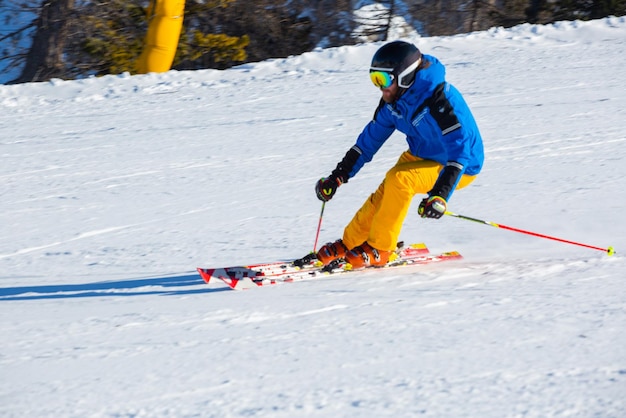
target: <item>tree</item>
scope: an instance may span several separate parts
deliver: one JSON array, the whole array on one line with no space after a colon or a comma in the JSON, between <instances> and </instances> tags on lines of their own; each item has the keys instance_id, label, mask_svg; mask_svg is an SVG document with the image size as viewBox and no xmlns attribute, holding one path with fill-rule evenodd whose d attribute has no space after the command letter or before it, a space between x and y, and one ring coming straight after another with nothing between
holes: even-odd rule
<instances>
[{"instance_id":1,"label":"tree","mask_svg":"<svg viewBox=\"0 0 626 418\"><path fill-rule=\"evenodd\" d=\"M80 22L72 26L72 39L67 46L66 55L69 66L67 77L74 78L80 76L114 74L133 71L135 61L141 52L144 37L147 29L146 12L143 6L146 2L139 0L109 0L105 2L93 1L84 1L78 11Z\"/></svg>"},{"instance_id":2,"label":"tree","mask_svg":"<svg viewBox=\"0 0 626 418\"><path fill-rule=\"evenodd\" d=\"M5 78L15 69L22 67L29 48L32 41L32 33L36 23L36 13L28 6L21 4L16 4L14 0L0 0L0 15L3 19L0 23L0 71L4 72Z\"/></svg>"},{"instance_id":3,"label":"tree","mask_svg":"<svg viewBox=\"0 0 626 418\"><path fill-rule=\"evenodd\" d=\"M579 19L584 20L600 18L609 15L622 15L626 14L626 1L622 0L602 0L598 1L586 0L559 0L549 6L549 9L552 13L554 20L572 20Z\"/></svg>"},{"instance_id":4,"label":"tree","mask_svg":"<svg viewBox=\"0 0 626 418\"><path fill-rule=\"evenodd\" d=\"M331 47L375 40L386 40L391 20L400 2L387 0L186 0L183 28L172 68L178 69L227 68L238 63L297 55L320 46ZM86 76L135 72L135 61L141 52L148 25L146 11L149 0L0 0L0 8L6 9L10 2L12 10L4 15L8 18L20 12L36 10L37 18L4 32L0 32L0 41L5 43L0 52L0 60L14 67L25 62L22 73L14 82L43 81L53 77L69 79ZM423 23L423 35L446 35L486 29L493 26L509 27L523 22L542 23L573 19L594 19L609 15L626 15L626 0L403 0L416 20ZM378 17L370 13L368 36L354 37L355 27L363 24L353 11L364 6L379 11ZM28 52L21 51L17 41L32 32L33 42Z\"/></svg>"},{"instance_id":5,"label":"tree","mask_svg":"<svg viewBox=\"0 0 626 418\"><path fill-rule=\"evenodd\" d=\"M356 4L355 21L357 27L355 31L355 37L362 42L381 41L386 41L388 37L388 33L390 28L395 4L395 0L380 0L373 2L359 2Z\"/></svg>"},{"instance_id":6,"label":"tree","mask_svg":"<svg viewBox=\"0 0 626 418\"><path fill-rule=\"evenodd\" d=\"M26 61L21 75L9 83L19 83L33 81L42 81L57 77L62 77L64 73L63 53L66 42L70 16L74 6L74 0L43 0L39 17L36 21L36 29L32 44L26 57Z\"/></svg>"},{"instance_id":7,"label":"tree","mask_svg":"<svg viewBox=\"0 0 626 418\"><path fill-rule=\"evenodd\" d=\"M91 0L82 1L75 8L75 0L44 0L38 12L39 17L34 22L36 28L32 45L26 57L22 74L13 83L48 80L54 77L69 79L91 75L117 74L124 72L135 72L134 64L142 49L147 27L146 12L147 0L109 0L104 2ZM211 66L221 65L225 68L246 59L245 49L249 41L246 36L232 37L225 34L212 35L187 25L185 36L181 36L175 64L185 62L191 68L209 68L201 66L207 63ZM234 0L188 1L189 13L185 18L194 23L194 15L210 15L217 8L225 7Z\"/></svg>"},{"instance_id":8,"label":"tree","mask_svg":"<svg viewBox=\"0 0 626 418\"><path fill-rule=\"evenodd\" d=\"M146 1L138 0L110 0L105 3L89 1L81 8L82 21L89 23L76 29L77 35L68 54L70 59L74 62L79 75L91 74L100 75L126 72L135 73L135 62L143 48L143 42L147 29ZM215 13L217 9L226 8L232 0L194 1L186 0L183 27L172 68L183 69L214 68L219 65L231 66L236 62L243 62L246 58L245 48L248 44L248 39L245 35L240 37L208 33L198 28L198 16L209 16Z\"/></svg>"},{"instance_id":9,"label":"tree","mask_svg":"<svg viewBox=\"0 0 626 418\"><path fill-rule=\"evenodd\" d=\"M218 26L214 27L205 24L206 20L220 15L225 9L230 9L234 0L191 1L187 0L185 8L185 17L183 30L174 62L173 68L180 70L187 69L216 68L227 68L237 63L244 62L247 58L248 54L246 50L249 44L250 40L247 34L243 33L238 36L230 36L223 32L233 33L229 29L224 30Z\"/></svg>"},{"instance_id":10,"label":"tree","mask_svg":"<svg viewBox=\"0 0 626 418\"><path fill-rule=\"evenodd\" d=\"M234 36L248 36L249 42L246 52L250 61L256 61L272 57L284 57L290 55L299 54L313 48L309 36L312 24L310 17L300 16L297 10L297 5L273 0L256 0L252 2L245 0L232 0L226 8L216 8L213 13L199 14L195 16L196 21L194 27L205 33L228 33ZM202 61L203 66L211 66L211 57L207 56ZM226 68L228 63L222 62L217 68Z\"/></svg>"}]
</instances>

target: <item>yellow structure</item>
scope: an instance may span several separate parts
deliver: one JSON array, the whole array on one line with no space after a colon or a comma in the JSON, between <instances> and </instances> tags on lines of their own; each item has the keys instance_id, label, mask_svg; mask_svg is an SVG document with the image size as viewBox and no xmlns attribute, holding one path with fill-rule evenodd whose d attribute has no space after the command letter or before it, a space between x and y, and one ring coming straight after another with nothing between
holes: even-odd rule
<instances>
[{"instance_id":1,"label":"yellow structure","mask_svg":"<svg viewBox=\"0 0 626 418\"><path fill-rule=\"evenodd\" d=\"M176 51L183 22L185 0L151 0L148 10L148 17L149 25L146 37L144 43L144 48L136 64L137 72L143 74L150 72L164 72L170 70L173 62Z\"/></svg>"}]
</instances>

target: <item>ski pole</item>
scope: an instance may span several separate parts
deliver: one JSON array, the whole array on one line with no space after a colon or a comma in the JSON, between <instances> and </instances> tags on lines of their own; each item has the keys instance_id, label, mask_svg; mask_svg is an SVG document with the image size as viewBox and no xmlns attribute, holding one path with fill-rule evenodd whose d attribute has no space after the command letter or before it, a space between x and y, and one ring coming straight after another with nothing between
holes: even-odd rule
<instances>
[{"instance_id":1,"label":"ski pole","mask_svg":"<svg viewBox=\"0 0 626 418\"><path fill-rule=\"evenodd\" d=\"M494 222L486 221L462 215L457 214L446 210L445 214L451 216L462 219L484 224L498 228L521 233L542 238L544 238L561 242L580 246L588 248L605 252L610 256L615 255L615 250L611 245L607 248L598 247L586 244L563 239L533 232L508 226L500 224Z\"/></svg>"},{"instance_id":2,"label":"ski pole","mask_svg":"<svg viewBox=\"0 0 626 418\"><path fill-rule=\"evenodd\" d=\"M322 221L326 202L324 201L322 204L322 206L316 234L315 241L313 249L313 253L314 253L318 252L316 250L319 236L321 228Z\"/></svg>"}]
</instances>

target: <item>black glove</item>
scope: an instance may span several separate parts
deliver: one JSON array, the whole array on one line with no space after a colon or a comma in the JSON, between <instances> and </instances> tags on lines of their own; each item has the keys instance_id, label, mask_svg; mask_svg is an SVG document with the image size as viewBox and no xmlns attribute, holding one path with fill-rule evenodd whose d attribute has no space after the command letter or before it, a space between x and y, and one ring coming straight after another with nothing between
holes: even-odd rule
<instances>
[{"instance_id":1,"label":"black glove","mask_svg":"<svg viewBox=\"0 0 626 418\"><path fill-rule=\"evenodd\" d=\"M337 190L342 183L341 179L336 176L331 174L328 178L321 178L316 184L315 188L318 199L325 202L330 201Z\"/></svg>"},{"instance_id":2,"label":"black glove","mask_svg":"<svg viewBox=\"0 0 626 418\"><path fill-rule=\"evenodd\" d=\"M422 200L418 208L418 214L423 218L428 218L439 219L444 215L447 209L447 201L459 180L463 171L463 165L453 161L448 162L440 174L433 188L429 193L428 197Z\"/></svg>"},{"instance_id":3,"label":"black glove","mask_svg":"<svg viewBox=\"0 0 626 418\"><path fill-rule=\"evenodd\" d=\"M442 217L445 213L447 209L447 204L446 200L439 196L431 196L423 199L420 204L418 208L418 214L423 218L429 218L438 219Z\"/></svg>"},{"instance_id":4,"label":"black glove","mask_svg":"<svg viewBox=\"0 0 626 418\"><path fill-rule=\"evenodd\" d=\"M348 151L342 160L337 165L329 177L320 179L316 184L315 188L317 197L324 202L330 201L340 185L347 182L349 178L349 174L360 156L361 156L361 150L355 145Z\"/></svg>"}]
</instances>

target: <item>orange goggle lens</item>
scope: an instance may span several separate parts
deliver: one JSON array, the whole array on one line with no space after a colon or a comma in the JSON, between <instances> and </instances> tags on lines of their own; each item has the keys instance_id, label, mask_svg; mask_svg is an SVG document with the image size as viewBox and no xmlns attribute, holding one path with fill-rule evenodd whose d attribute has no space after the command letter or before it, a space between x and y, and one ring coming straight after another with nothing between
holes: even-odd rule
<instances>
[{"instance_id":1,"label":"orange goggle lens","mask_svg":"<svg viewBox=\"0 0 626 418\"><path fill-rule=\"evenodd\" d=\"M394 75L390 73L382 71L370 71L370 77L372 81L375 86L381 89L385 89L390 87L393 83L394 79Z\"/></svg>"}]
</instances>

